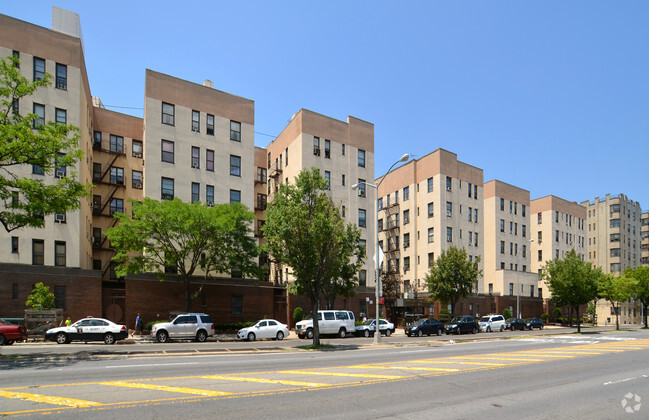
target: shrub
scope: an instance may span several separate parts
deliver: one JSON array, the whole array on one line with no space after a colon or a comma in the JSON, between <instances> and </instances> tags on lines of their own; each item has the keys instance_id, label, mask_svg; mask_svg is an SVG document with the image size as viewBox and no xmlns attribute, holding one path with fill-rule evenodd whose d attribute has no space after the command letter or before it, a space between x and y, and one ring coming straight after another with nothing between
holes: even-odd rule
<instances>
[{"instance_id":1,"label":"shrub","mask_svg":"<svg viewBox=\"0 0 649 420\"><path fill-rule=\"evenodd\" d=\"M153 325L158 324L156 323L170 322L167 320L154 320L156 321L152 321L145 324L145 329L147 330L151 330Z\"/></svg>"},{"instance_id":2,"label":"shrub","mask_svg":"<svg viewBox=\"0 0 649 420\"><path fill-rule=\"evenodd\" d=\"M220 331L228 331L237 330L254 325L255 322L251 321L247 322L231 323L228 323L214 324L214 329Z\"/></svg>"},{"instance_id":3,"label":"shrub","mask_svg":"<svg viewBox=\"0 0 649 420\"><path fill-rule=\"evenodd\" d=\"M296 323L304 319L304 312L302 308L300 307L296 307L293 312L293 319Z\"/></svg>"},{"instance_id":4,"label":"shrub","mask_svg":"<svg viewBox=\"0 0 649 420\"><path fill-rule=\"evenodd\" d=\"M560 308L555 308L552 313L553 314L553 318L559 322L560 322L559 320L562 316L562 312Z\"/></svg>"},{"instance_id":5,"label":"shrub","mask_svg":"<svg viewBox=\"0 0 649 420\"><path fill-rule=\"evenodd\" d=\"M506 307L503 311L503 317L507 319L512 317L513 316L511 311L507 308Z\"/></svg>"},{"instance_id":6,"label":"shrub","mask_svg":"<svg viewBox=\"0 0 649 420\"><path fill-rule=\"evenodd\" d=\"M54 294L50 292L49 287L44 285L41 281L34 286L34 288L31 293L28 297L26 301L26 306L34 310L47 310L55 308L55 298Z\"/></svg>"},{"instance_id":7,"label":"shrub","mask_svg":"<svg viewBox=\"0 0 649 420\"><path fill-rule=\"evenodd\" d=\"M548 323L549 318L550 318L549 314L545 313L541 315L541 319L542 319L544 323Z\"/></svg>"}]
</instances>

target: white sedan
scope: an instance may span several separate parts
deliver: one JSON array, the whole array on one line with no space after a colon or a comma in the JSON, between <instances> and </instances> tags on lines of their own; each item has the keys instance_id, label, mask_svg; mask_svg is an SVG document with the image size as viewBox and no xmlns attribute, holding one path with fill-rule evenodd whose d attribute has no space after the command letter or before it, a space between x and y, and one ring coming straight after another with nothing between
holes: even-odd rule
<instances>
[{"instance_id":1,"label":"white sedan","mask_svg":"<svg viewBox=\"0 0 649 420\"><path fill-rule=\"evenodd\" d=\"M237 339L244 340L253 341L257 339L273 339L282 340L290 334L286 324L283 324L273 319L265 319L259 321L252 326L240 329L237 334Z\"/></svg>"},{"instance_id":2,"label":"white sedan","mask_svg":"<svg viewBox=\"0 0 649 420\"><path fill-rule=\"evenodd\" d=\"M112 344L127 337L128 333L126 326L116 324L108 320L100 318L84 318L69 326L60 327L47 330L45 336L45 340L54 341L60 344L67 344L73 341L103 341L107 344Z\"/></svg>"}]
</instances>

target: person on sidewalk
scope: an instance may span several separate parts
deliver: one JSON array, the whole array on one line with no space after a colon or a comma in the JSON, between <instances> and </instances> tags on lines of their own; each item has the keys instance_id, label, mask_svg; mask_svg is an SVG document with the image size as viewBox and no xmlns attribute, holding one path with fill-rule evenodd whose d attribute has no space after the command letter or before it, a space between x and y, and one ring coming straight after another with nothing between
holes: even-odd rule
<instances>
[{"instance_id":1,"label":"person on sidewalk","mask_svg":"<svg viewBox=\"0 0 649 420\"><path fill-rule=\"evenodd\" d=\"M72 323L70 316L69 318L68 316L65 322L65 326L67 327L71 325Z\"/></svg>"},{"instance_id":2,"label":"person on sidewalk","mask_svg":"<svg viewBox=\"0 0 649 420\"><path fill-rule=\"evenodd\" d=\"M136 318L135 325L135 329L137 334L140 335L142 334L143 326L143 321L141 315L140 317L140 313L138 313Z\"/></svg>"}]
</instances>

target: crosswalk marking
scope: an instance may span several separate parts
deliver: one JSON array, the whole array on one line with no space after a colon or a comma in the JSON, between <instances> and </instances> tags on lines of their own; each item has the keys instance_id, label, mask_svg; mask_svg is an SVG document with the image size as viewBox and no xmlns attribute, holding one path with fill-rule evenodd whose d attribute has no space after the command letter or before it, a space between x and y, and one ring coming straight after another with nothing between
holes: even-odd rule
<instances>
[{"instance_id":1,"label":"crosswalk marking","mask_svg":"<svg viewBox=\"0 0 649 420\"><path fill-rule=\"evenodd\" d=\"M204 396L218 396L231 395L232 393L199 389L180 387L169 386L150 384L145 384L133 382L117 381L110 382L101 382L98 384L118 387L122 387L142 389L171 392Z\"/></svg>"},{"instance_id":2,"label":"crosswalk marking","mask_svg":"<svg viewBox=\"0 0 649 420\"><path fill-rule=\"evenodd\" d=\"M451 372L458 372L462 369L443 368L425 367L412 367L404 366L382 365L359 365L357 366L348 366L345 368L360 369L383 369L402 370L425 371Z\"/></svg>"},{"instance_id":3,"label":"crosswalk marking","mask_svg":"<svg viewBox=\"0 0 649 420\"><path fill-rule=\"evenodd\" d=\"M387 375L369 374L351 373L331 372L317 371L295 370L288 370L284 371L279 371L278 373L290 374L309 375L333 376L340 377L356 377L376 379L397 379L404 378L403 376Z\"/></svg>"},{"instance_id":4,"label":"crosswalk marking","mask_svg":"<svg viewBox=\"0 0 649 420\"><path fill-rule=\"evenodd\" d=\"M513 361L517 361L538 362L542 362L547 360L545 359L531 358L527 358L505 357L494 357L486 355L487 356L473 356L469 357L472 359L479 360L490 360Z\"/></svg>"},{"instance_id":5,"label":"crosswalk marking","mask_svg":"<svg viewBox=\"0 0 649 420\"><path fill-rule=\"evenodd\" d=\"M318 387L331 386L331 384L321 383L317 383L294 381L278 379L266 379L262 378L242 377L238 377L223 375L207 375L205 376L199 376L199 378L210 379L225 380L229 381L250 382L273 384L291 385L296 386L314 387Z\"/></svg>"},{"instance_id":6,"label":"crosswalk marking","mask_svg":"<svg viewBox=\"0 0 649 420\"><path fill-rule=\"evenodd\" d=\"M455 360L412 360L405 363L430 363L449 364L472 365L496 366L504 366L508 364L489 362L475 362Z\"/></svg>"},{"instance_id":7,"label":"crosswalk marking","mask_svg":"<svg viewBox=\"0 0 649 420\"><path fill-rule=\"evenodd\" d=\"M28 393L6 391L0 390L0 397L45 403L70 407L85 407L100 406L104 404L96 402L63 397L59 397Z\"/></svg>"}]
</instances>

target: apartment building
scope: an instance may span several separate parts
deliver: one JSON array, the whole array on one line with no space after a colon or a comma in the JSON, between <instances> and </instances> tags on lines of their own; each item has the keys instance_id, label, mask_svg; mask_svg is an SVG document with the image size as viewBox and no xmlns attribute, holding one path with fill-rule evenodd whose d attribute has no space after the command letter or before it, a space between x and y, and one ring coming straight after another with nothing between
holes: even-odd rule
<instances>
[{"instance_id":1,"label":"apartment building","mask_svg":"<svg viewBox=\"0 0 649 420\"><path fill-rule=\"evenodd\" d=\"M531 221L531 258L532 272L540 274L543 266L548 260L564 258L567 253L574 249L579 256L584 260L586 259L586 221L587 213L586 208L574 202L570 202L556 196L550 195L530 201ZM552 297L547 285L539 276L539 282L540 296L547 298Z\"/></svg>"},{"instance_id":2,"label":"apartment building","mask_svg":"<svg viewBox=\"0 0 649 420\"><path fill-rule=\"evenodd\" d=\"M587 209L588 236L587 259L595 266L601 268L604 273L612 273L617 276L624 272L628 268L634 268L642 264L642 242L643 214L639 203L629 199L626 195L622 194L615 196L608 194L602 200L598 197L591 201L584 201L580 204ZM641 322L641 315L640 304L633 300L623 303L619 309L619 320L621 324L633 324ZM601 299L597 304L597 322L601 325L615 323L615 312L610 302Z\"/></svg>"},{"instance_id":3,"label":"apartment building","mask_svg":"<svg viewBox=\"0 0 649 420\"><path fill-rule=\"evenodd\" d=\"M484 287L480 292L493 296L541 297L541 290L538 286L538 274L531 271L531 256L530 247L533 240L530 231L531 210L530 205L530 192L521 188L496 180L485 183L484 188Z\"/></svg>"},{"instance_id":4,"label":"apartment building","mask_svg":"<svg viewBox=\"0 0 649 420\"><path fill-rule=\"evenodd\" d=\"M374 227L376 199L375 192L361 184L357 191L351 188L355 183L372 182L374 171L374 125L349 115L346 122L334 119L302 108L292 119L280 134L267 148L268 183L267 188L269 202L282 184L292 182L303 169L319 168L323 177L329 181L331 199L340 206L341 214L349 222L357 224L361 230L361 238L365 243L368 257L359 275L360 287L373 286L374 282L372 257L375 249L375 233ZM288 269L272 262L271 266L270 279L274 284L283 285L292 280Z\"/></svg>"},{"instance_id":5,"label":"apartment building","mask_svg":"<svg viewBox=\"0 0 649 420\"><path fill-rule=\"evenodd\" d=\"M375 180L379 187L379 243L385 254L383 269L387 277L395 283L397 297L395 305L399 312L421 312L424 306L429 305L425 277L434 260L452 245L466 249L471 260L478 256L483 257L484 226L483 203L483 170L457 160L457 154L442 149L438 149L423 157L409 162L397 168L388 174ZM481 278L475 289L480 290ZM480 268L485 265L481 261Z\"/></svg>"},{"instance_id":6,"label":"apartment building","mask_svg":"<svg viewBox=\"0 0 649 420\"><path fill-rule=\"evenodd\" d=\"M641 216L641 257L640 264L644 266L649 266L649 212L644 212Z\"/></svg>"}]
</instances>

